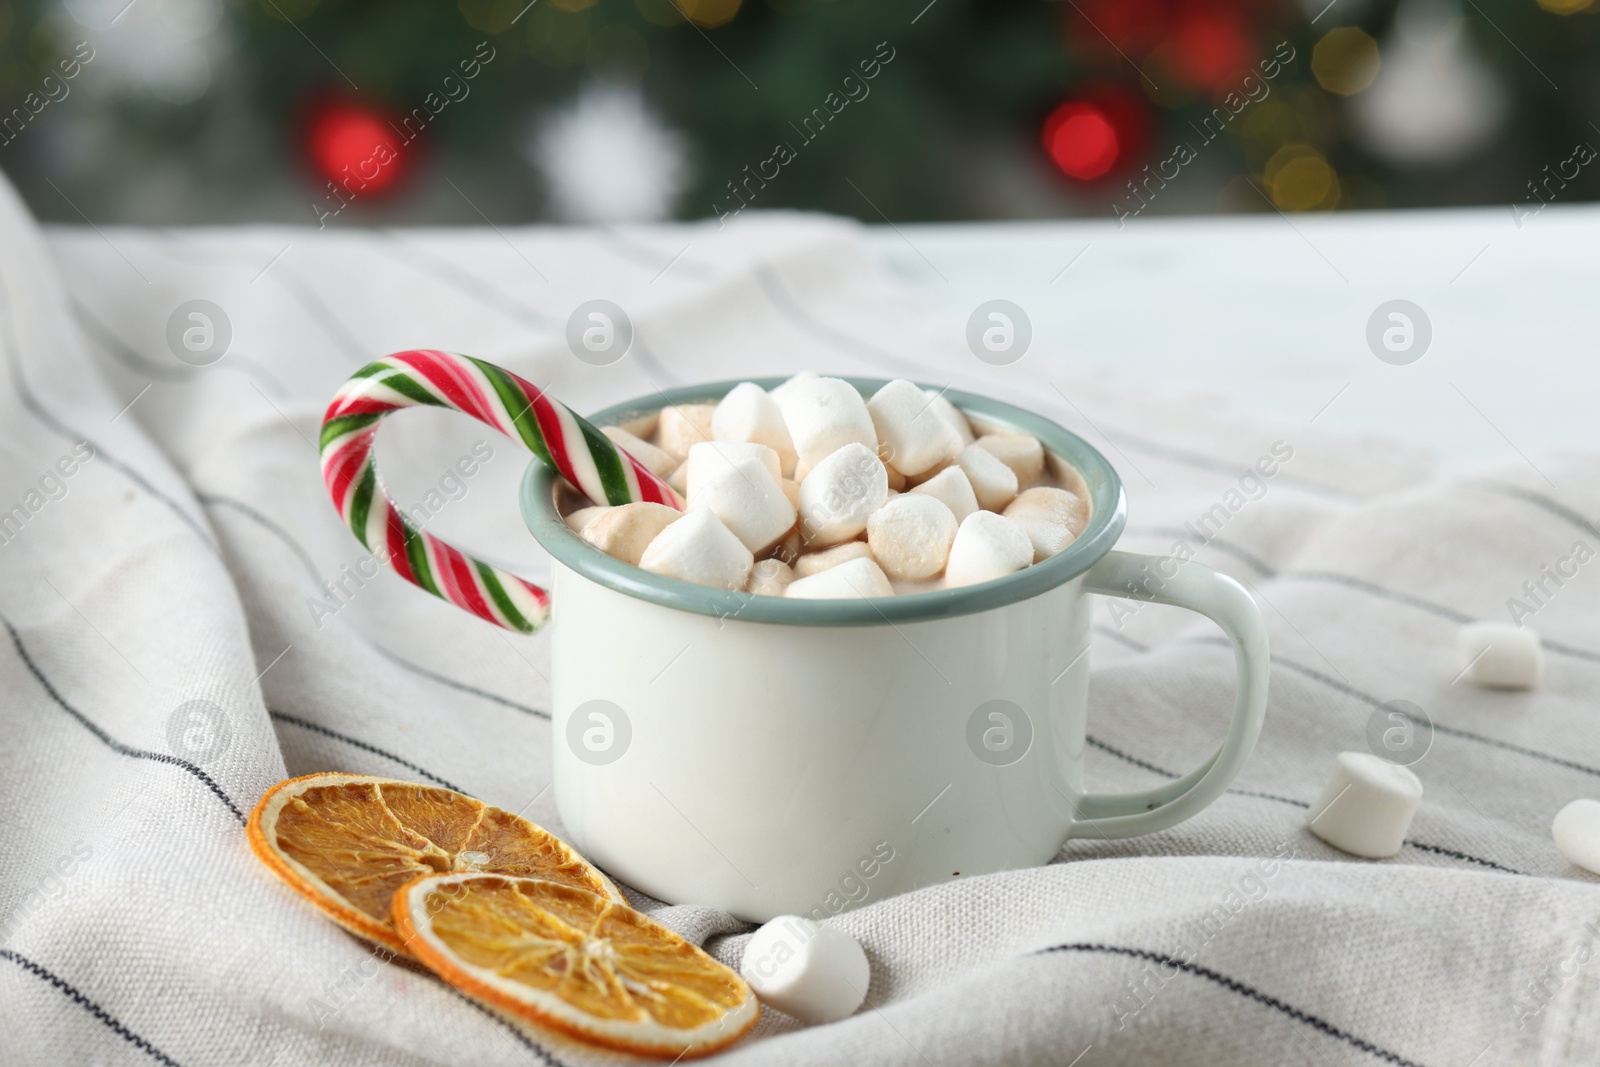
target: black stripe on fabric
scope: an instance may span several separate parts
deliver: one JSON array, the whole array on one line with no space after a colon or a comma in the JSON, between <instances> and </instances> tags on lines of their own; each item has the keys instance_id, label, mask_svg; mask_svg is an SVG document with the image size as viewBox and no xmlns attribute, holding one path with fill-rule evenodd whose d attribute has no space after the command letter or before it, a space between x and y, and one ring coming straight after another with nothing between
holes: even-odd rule
<instances>
[{"instance_id":1,"label":"black stripe on fabric","mask_svg":"<svg viewBox=\"0 0 1600 1067\"><path fill-rule=\"evenodd\" d=\"M277 710L269 709L269 715L273 720L285 722L377 755L389 760L458 793L470 795L466 790L410 761L371 744L308 720Z\"/></svg>"},{"instance_id":2,"label":"black stripe on fabric","mask_svg":"<svg viewBox=\"0 0 1600 1067\"><path fill-rule=\"evenodd\" d=\"M570 1066L533 1041L520 1026L452 987L446 987L448 991L479 1012L492 1022L504 1028L519 1045L536 1055L550 1067L568 1067Z\"/></svg>"},{"instance_id":3,"label":"black stripe on fabric","mask_svg":"<svg viewBox=\"0 0 1600 1067\"><path fill-rule=\"evenodd\" d=\"M1476 864L1502 872L1526 876L1531 876L1525 872L1479 857L1458 850L1412 840L1405 840L1406 845L1428 852Z\"/></svg>"},{"instance_id":4,"label":"black stripe on fabric","mask_svg":"<svg viewBox=\"0 0 1600 1067\"><path fill-rule=\"evenodd\" d=\"M1131 536L1168 537L1190 543L1196 543L1203 548L1210 548L1241 561L1266 578L1278 577L1275 569L1257 556L1238 545L1216 537L1204 538L1183 527L1153 526L1129 526L1124 533Z\"/></svg>"},{"instance_id":5,"label":"black stripe on fabric","mask_svg":"<svg viewBox=\"0 0 1600 1067\"><path fill-rule=\"evenodd\" d=\"M1428 612L1458 624L1465 624L1477 621L1479 617L1460 612L1446 606L1435 604L1412 595L1388 589L1362 579L1330 572L1308 572L1288 572L1278 576L1278 580L1320 582L1340 585ZM1541 645L1551 652L1600 663L1600 653L1579 647L1546 639L1541 634Z\"/></svg>"},{"instance_id":6,"label":"black stripe on fabric","mask_svg":"<svg viewBox=\"0 0 1600 1067\"><path fill-rule=\"evenodd\" d=\"M1219 459L1188 449L1166 444L1136 435L1123 428L1113 426L1115 443L1135 451L1165 459L1176 464L1236 478L1252 470L1252 464ZM1366 499L1355 493L1280 470L1272 479L1275 483L1294 486L1304 490L1328 496L1348 503ZM1096 423L1108 439L1114 435L1105 431L1106 424L1103 420Z\"/></svg>"},{"instance_id":7,"label":"black stripe on fabric","mask_svg":"<svg viewBox=\"0 0 1600 1067\"><path fill-rule=\"evenodd\" d=\"M149 1041L131 1030L118 1019L70 983L34 961L12 950L0 948L0 957L11 961L52 986L90 1014L114 1033L158 1062L169 1067L181 1067L177 1062Z\"/></svg>"},{"instance_id":8,"label":"black stripe on fabric","mask_svg":"<svg viewBox=\"0 0 1600 1067\"><path fill-rule=\"evenodd\" d=\"M403 669L445 686L547 721L551 718L549 712L516 702L470 684L453 679L418 665L388 650L358 631L353 631L374 651ZM314 585L321 586L315 563L299 542L280 525L245 502L211 493L197 493L197 498L203 505L226 507L246 517L276 537L298 558Z\"/></svg>"},{"instance_id":9,"label":"black stripe on fabric","mask_svg":"<svg viewBox=\"0 0 1600 1067\"><path fill-rule=\"evenodd\" d=\"M1507 873L1528 876L1527 872L1460 851L1407 839L1404 843L1418 849L1472 863ZM1134 756L1091 736L1086 736L1086 743L1118 759L1168 779L1177 779L1178 774ZM1259 791L1234 788L1229 788L1226 793L1257 798L1309 810L1311 803L1280 795Z\"/></svg>"},{"instance_id":10,"label":"black stripe on fabric","mask_svg":"<svg viewBox=\"0 0 1600 1067\"><path fill-rule=\"evenodd\" d=\"M479 303L524 326L544 332L560 331L562 325L559 320L519 301L424 245L421 240L404 237L395 230L384 231L397 244L403 244L404 248L393 257L411 268L446 284Z\"/></svg>"},{"instance_id":11,"label":"black stripe on fabric","mask_svg":"<svg viewBox=\"0 0 1600 1067\"><path fill-rule=\"evenodd\" d=\"M0 291L4 296L7 314L3 314L10 343L7 347L13 384L24 406L48 427L74 444L81 441L94 448L95 457L118 471L167 507L192 529L209 550L220 558L220 550L198 519L190 514L175 499L158 489L142 474L117 458L97 443L51 414L33 393L22 371L20 344L10 312L10 295L0 278Z\"/></svg>"},{"instance_id":12,"label":"black stripe on fabric","mask_svg":"<svg viewBox=\"0 0 1600 1067\"><path fill-rule=\"evenodd\" d=\"M158 380L193 383L212 370L223 372L232 369L250 379L259 381L274 395L281 397L286 395L283 387L262 365L238 355L215 367L195 367L189 366L167 367L148 359L130 344L118 336L79 301L73 300L70 306L73 317L92 340L132 372Z\"/></svg>"},{"instance_id":13,"label":"black stripe on fabric","mask_svg":"<svg viewBox=\"0 0 1600 1067\"><path fill-rule=\"evenodd\" d=\"M1433 720L1431 727L1435 733L1484 744L1594 776L1600 777L1600 769L1459 728L1443 725ZM1270 660L1271 665L1292 671L1376 708L1384 705L1385 701L1307 666L1272 653ZM1095 625L1095 631L1120 642L1137 651L1150 652L1152 647L1134 641L1103 625ZM1207 645L1228 648L1232 647L1225 637L1199 636L1172 643Z\"/></svg>"},{"instance_id":14,"label":"black stripe on fabric","mask_svg":"<svg viewBox=\"0 0 1600 1067\"><path fill-rule=\"evenodd\" d=\"M1210 981L1229 991L1271 1008L1318 1031L1397 1067L1422 1067L1418 1063L1351 1033L1315 1015L1297 1008L1252 986L1205 967L1146 950L1098 943L1077 942L1052 946L1036 951L1033 956L1072 952L1123 956L1171 967Z\"/></svg>"},{"instance_id":15,"label":"black stripe on fabric","mask_svg":"<svg viewBox=\"0 0 1600 1067\"><path fill-rule=\"evenodd\" d=\"M1484 479L1471 479L1462 483L1468 487L1521 500L1547 511L1586 533L1600 536L1600 528L1575 510L1547 495L1537 491Z\"/></svg>"},{"instance_id":16,"label":"black stripe on fabric","mask_svg":"<svg viewBox=\"0 0 1600 1067\"><path fill-rule=\"evenodd\" d=\"M708 264L688 258L685 254L687 248L677 254L675 258L660 250L641 242L614 225L601 229L601 234L616 257L648 271L656 278L667 272L669 266L675 271L680 269L692 277L704 278L714 276L716 270Z\"/></svg>"},{"instance_id":17,"label":"black stripe on fabric","mask_svg":"<svg viewBox=\"0 0 1600 1067\"><path fill-rule=\"evenodd\" d=\"M0 616L0 624L4 625L20 658L51 699L111 750L121 755L180 767L200 781L223 802L241 824L245 823L245 817L240 809L212 777L197 765L176 756L135 748L119 741L65 700L46 677L27 651L17 630L7 618Z\"/></svg>"},{"instance_id":18,"label":"black stripe on fabric","mask_svg":"<svg viewBox=\"0 0 1600 1067\"><path fill-rule=\"evenodd\" d=\"M349 356L359 365L364 365L376 357L346 326L321 299L312 287L289 268L280 265L270 272L274 278L302 307L310 318Z\"/></svg>"}]
</instances>

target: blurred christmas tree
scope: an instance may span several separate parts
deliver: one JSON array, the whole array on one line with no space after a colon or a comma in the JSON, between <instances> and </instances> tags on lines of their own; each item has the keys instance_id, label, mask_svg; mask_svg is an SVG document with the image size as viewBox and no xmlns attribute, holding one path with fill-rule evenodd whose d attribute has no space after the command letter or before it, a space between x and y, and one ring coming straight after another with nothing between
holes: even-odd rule
<instances>
[{"instance_id":1,"label":"blurred christmas tree","mask_svg":"<svg viewBox=\"0 0 1600 1067\"><path fill-rule=\"evenodd\" d=\"M45 218L146 222L254 218L341 224L421 219L448 222L727 216L746 208L813 208L882 221L1363 207L1514 203L1525 216L1544 202L1600 196L1591 143L1600 146L1595 0L1306 0L1308 6L1271 0L908 0L457 0L0 0L0 162Z\"/></svg>"}]
</instances>

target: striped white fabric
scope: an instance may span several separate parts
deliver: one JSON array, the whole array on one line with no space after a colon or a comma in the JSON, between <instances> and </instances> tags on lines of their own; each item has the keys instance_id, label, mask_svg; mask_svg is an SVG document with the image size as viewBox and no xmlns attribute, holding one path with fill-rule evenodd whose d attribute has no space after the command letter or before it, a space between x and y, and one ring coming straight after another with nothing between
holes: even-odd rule
<instances>
[{"instance_id":1,"label":"striped white fabric","mask_svg":"<svg viewBox=\"0 0 1600 1067\"><path fill-rule=\"evenodd\" d=\"M1600 889L1550 844L1549 820L1568 799L1600 791L1600 581L1587 570L1546 589L1530 622L1545 635L1549 663L1540 691L1506 696L1453 684L1458 623L1505 616L1507 600L1599 534L1600 462L1575 452L1492 470L1459 471L1414 450L1239 413L1220 404L1076 369L1061 353L1036 352L1009 368L981 364L964 346L966 308L930 307L873 268L852 225L816 218L743 216L737 223L602 232L541 229L405 232L57 230L44 238L8 190L0 201L0 692L0 1046L7 1064L589 1064L614 1060L490 1017L424 974L386 962L324 921L263 871L243 841L243 813L282 776L336 768L446 783L560 829L549 786L548 643L497 631L373 568L323 495L314 443L322 408L345 375L377 355L425 344L501 362L584 411L692 381L814 369L945 381L1039 408L1098 443L1124 474L1132 505L1126 547L1159 552L1186 545L1254 590L1273 635L1272 699L1261 745L1233 791L1192 822L1143 840L1070 842L1055 864L875 900L830 921L862 940L873 964L869 1006L845 1022L806 1029L774 1012L723 1060L741 1064L1570 1064L1600 1057ZM1102 788L1145 788L1184 772L1218 737L1231 702L1232 658L1208 624L1173 610L1099 608L1089 774ZM436 531L538 582L548 569L515 512L521 448L462 418L417 410L383 430L383 466L398 500ZM1361 748L1398 698L1432 717L1431 747L1414 766L1428 790L1402 852L1389 862L1353 862L1311 837L1303 823L1336 751ZM628 357L609 367L581 363L565 347L568 311L597 297L627 308L638 333ZM211 367L179 362L168 343L169 318L189 300L212 301L231 323L232 348ZM709 909L642 902L661 919L736 964L749 928ZM1277 456L1273 477L1248 474L1262 456Z\"/></svg>"}]
</instances>

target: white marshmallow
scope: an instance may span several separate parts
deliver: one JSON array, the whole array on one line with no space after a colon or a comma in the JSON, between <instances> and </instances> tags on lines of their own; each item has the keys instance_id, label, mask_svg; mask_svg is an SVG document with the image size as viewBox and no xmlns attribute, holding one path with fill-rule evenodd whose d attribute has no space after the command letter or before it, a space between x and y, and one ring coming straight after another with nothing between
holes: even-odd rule
<instances>
[{"instance_id":1,"label":"white marshmallow","mask_svg":"<svg viewBox=\"0 0 1600 1067\"><path fill-rule=\"evenodd\" d=\"M566 525L575 533L581 533L585 526L612 508L608 506L592 506L577 509L569 513L565 518Z\"/></svg>"},{"instance_id":2,"label":"white marshmallow","mask_svg":"<svg viewBox=\"0 0 1600 1067\"><path fill-rule=\"evenodd\" d=\"M623 428L612 426L606 426L601 428L603 434L621 449L635 458L652 473L665 479L677 466L678 460L668 452L634 435Z\"/></svg>"},{"instance_id":3,"label":"white marshmallow","mask_svg":"<svg viewBox=\"0 0 1600 1067\"><path fill-rule=\"evenodd\" d=\"M987 510L1000 512L1016 497L1019 483L1014 471L990 452L975 444L966 447L957 456L956 463L967 477L980 506Z\"/></svg>"},{"instance_id":4,"label":"white marshmallow","mask_svg":"<svg viewBox=\"0 0 1600 1067\"><path fill-rule=\"evenodd\" d=\"M662 530L643 552L638 566L652 573L689 582L733 590L743 590L753 563L753 557L749 549L708 508L693 508Z\"/></svg>"},{"instance_id":5,"label":"white marshmallow","mask_svg":"<svg viewBox=\"0 0 1600 1067\"><path fill-rule=\"evenodd\" d=\"M749 456L731 461L714 450L735 447L724 443L702 443L691 448L688 493L689 507L710 509L752 553L761 552L773 545L794 526L797 513L769 468L760 458ZM736 447L760 448L771 454L765 446L741 445Z\"/></svg>"},{"instance_id":6,"label":"white marshmallow","mask_svg":"<svg viewBox=\"0 0 1600 1067\"><path fill-rule=\"evenodd\" d=\"M1542 672L1542 643L1537 633L1529 627L1500 622L1486 621L1463 625L1458 631L1459 670L1465 671L1468 680L1481 687L1507 689L1528 689L1538 685Z\"/></svg>"},{"instance_id":7,"label":"white marshmallow","mask_svg":"<svg viewBox=\"0 0 1600 1067\"><path fill-rule=\"evenodd\" d=\"M859 599L873 597L885 597L894 595L893 587L880 567L871 558L860 557L805 578L796 579L787 589L785 596L800 599Z\"/></svg>"},{"instance_id":8,"label":"white marshmallow","mask_svg":"<svg viewBox=\"0 0 1600 1067\"><path fill-rule=\"evenodd\" d=\"M1551 830L1556 846L1570 862L1593 873L1600 874L1600 801L1581 797L1567 804L1554 818Z\"/></svg>"},{"instance_id":9,"label":"white marshmallow","mask_svg":"<svg viewBox=\"0 0 1600 1067\"><path fill-rule=\"evenodd\" d=\"M1354 855L1373 859L1391 857L1399 851L1424 790L1413 771L1369 753L1342 752L1336 758L1333 771L1319 799L1308 812L1308 828L1329 845Z\"/></svg>"},{"instance_id":10,"label":"white marshmallow","mask_svg":"<svg viewBox=\"0 0 1600 1067\"><path fill-rule=\"evenodd\" d=\"M580 535L583 540L609 555L636 566L648 545L669 525L681 517L681 513L673 507L651 502L633 502L613 507L584 526Z\"/></svg>"},{"instance_id":11,"label":"white marshmallow","mask_svg":"<svg viewBox=\"0 0 1600 1067\"><path fill-rule=\"evenodd\" d=\"M865 403L853 386L839 378L817 378L791 383L778 401L799 460L814 469L823 459L847 444L858 443L877 453L877 435Z\"/></svg>"},{"instance_id":12,"label":"white marshmallow","mask_svg":"<svg viewBox=\"0 0 1600 1067\"><path fill-rule=\"evenodd\" d=\"M695 495L697 480L702 483L709 477L719 477L726 469L747 458L758 459L776 482L782 479L778 454L770 447L756 443L718 442L701 442L690 448L687 460L686 488L691 499Z\"/></svg>"},{"instance_id":13,"label":"white marshmallow","mask_svg":"<svg viewBox=\"0 0 1600 1067\"><path fill-rule=\"evenodd\" d=\"M984 434L977 439L978 446L988 451L1010 467L1016 475L1020 484L1025 486L1040 479L1043 475L1044 455L1042 446L1038 440L1029 434L1009 433Z\"/></svg>"},{"instance_id":14,"label":"white marshmallow","mask_svg":"<svg viewBox=\"0 0 1600 1067\"><path fill-rule=\"evenodd\" d=\"M908 484L906 476L892 467L886 464L887 485L892 493L904 491ZM880 452L880 460L883 458Z\"/></svg>"},{"instance_id":15,"label":"white marshmallow","mask_svg":"<svg viewBox=\"0 0 1600 1067\"><path fill-rule=\"evenodd\" d=\"M937 474L911 489L910 493L930 495L945 504L952 512L959 523L980 508L970 481L960 467L952 465L943 469Z\"/></svg>"},{"instance_id":16,"label":"white marshmallow","mask_svg":"<svg viewBox=\"0 0 1600 1067\"><path fill-rule=\"evenodd\" d=\"M1034 547L1034 561L1039 562L1061 551L1073 542L1086 521L1087 502L1067 490L1051 487L1035 487L1024 491L1003 510L1003 515L1020 526L1028 536Z\"/></svg>"},{"instance_id":17,"label":"white marshmallow","mask_svg":"<svg viewBox=\"0 0 1600 1067\"><path fill-rule=\"evenodd\" d=\"M801 556L794 562L794 574L796 578L808 577L857 558L872 558L872 550L866 542L858 541L850 541L820 552L809 553Z\"/></svg>"},{"instance_id":18,"label":"white marshmallow","mask_svg":"<svg viewBox=\"0 0 1600 1067\"><path fill-rule=\"evenodd\" d=\"M761 1001L807 1024L837 1022L852 1015L864 1001L870 980L870 966L862 946L846 933L801 916L779 916L760 927L746 944L739 971Z\"/></svg>"},{"instance_id":19,"label":"white marshmallow","mask_svg":"<svg viewBox=\"0 0 1600 1067\"><path fill-rule=\"evenodd\" d=\"M867 405L885 460L890 467L907 476L915 476L952 457L963 447L959 437L951 426L933 412L931 402L920 388L905 379L896 379L879 388Z\"/></svg>"},{"instance_id":20,"label":"white marshmallow","mask_svg":"<svg viewBox=\"0 0 1600 1067\"><path fill-rule=\"evenodd\" d=\"M957 532L958 524L951 510L938 499L928 495L904 494L889 501L869 517L867 525L868 541L873 557L888 576L895 579L914 581L932 578L944 569L952 542Z\"/></svg>"},{"instance_id":21,"label":"white marshmallow","mask_svg":"<svg viewBox=\"0 0 1600 1067\"><path fill-rule=\"evenodd\" d=\"M816 380L819 376L815 371L801 371L773 388L769 395L781 405L783 396L791 390L795 385L805 382Z\"/></svg>"},{"instance_id":22,"label":"white marshmallow","mask_svg":"<svg viewBox=\"0 0 1600 1067\"><path fill-rule=\"evenodd\" d=\"M619 424L620 428L638 438L647 440L656 434L659 423L660 410L652 410L625 420Z\"/></svg>"},{"instance_id":23,"label":"white marshmallow","mask_svg":"<svg viewBox=\"0 0 1600 1067\"><path fill-rule=\"evenodd\" d=\"M687 497L687 483L688 463L685 459L666 479L668 485L672 488L682 497Z\"/></svg>"},{"instance_id":24,"label":"white marshmallow","mask_svg":"<svg viewBox=\"0 0 1600 1067\"><path fill-rule=\"evenodd\" d=\"M658 445L675 456L686 457L690 448L697 443L713 440L712 423L714 405L702 403L664 407L660 412L657 436Z\"/></svg>"},{"instance_id":25,"label":"white marshmallow","mask_svg":"<svg viewBox=\"0 0 1600 1067\"><path fill-rule=\"evenodd\" d=\"M755 594L782 597L789 584L795 580L795 574L788 564L778 559L767 559L756 562L753 567L745 591Z\"/></svg>"},{"instance_id":26,"label":"white marshmallow","mask_svg":"<svg viewBox=\"0 0 1600 1067\"><path fill-rule=\"evenodd\" d=\"M955 431L962 448L974 443L976 438L967 419L943 393L932 389L928 389L923 391L930 400L932 411Z\"/></svg>"},{"instance_id":27,"label":"white marshmallow","mask_svg":"<svg viewBox=\"0 0 1600 1067\"><path fill-rule=\"evenodd\" d=\"M736 386L717 404L712 417L712 429L715 440L725 442L749 442L764 445L772 449L780 461L781 475L792 474L797 458L789 432L777 402L758 386L750 382L743 382Z\"/></svg>"},{"instance_id":28,"label":"white marshmallow","mask_svg":"<svg viewBox=\"0 0 1600 1067\"><path fill-rule=\"evenodd\" d=\"M803 534L808 544L819 547L852 539L864 530L869 516L888 500L887 472L874 450L858 442L851 442L833 452L814 465L799 489L799 511Z\"/></svg>"},{"instance_id":29,"label":"white marshmallow","mask_svg":"<svg viewBox=\"0 0 1600 1067\"><path fill-rule=\"evenodd\" d=\"M1027 568L1033 561L1034 551L1032 543L1025 531L1013 521L993 512L977 510L962 520L950 549L946 572L946 584L950 587L957 587L994 579Z\"/></svg>"}]
</instances>

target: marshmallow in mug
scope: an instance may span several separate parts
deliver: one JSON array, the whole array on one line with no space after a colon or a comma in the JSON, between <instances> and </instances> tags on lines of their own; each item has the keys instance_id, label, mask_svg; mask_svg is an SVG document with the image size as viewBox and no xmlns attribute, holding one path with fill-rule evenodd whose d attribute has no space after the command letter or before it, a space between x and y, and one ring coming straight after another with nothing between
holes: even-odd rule
<instances>
[{"instance_id":1,"label":"marshmallow in mug","mask_svg":"<svg viewBox=\"0 0 1600 1067\"><path fill-rule=\"evenodd\" d=\"M567 513L568 523L593 546L657 574L763 595L813 599L873 597L959 587L1002 577L1054 555L1070 545L1089 523L1090 505L1081 477L1031 435L973 424L941 393L895 379L866 399L846 381L804 372L770 391L743 381L718 402L663 407L654 423L605 432L685 495L686 512L677 522L637 505L606 509L578 506Z\"/></svg>"}]
</instances>

